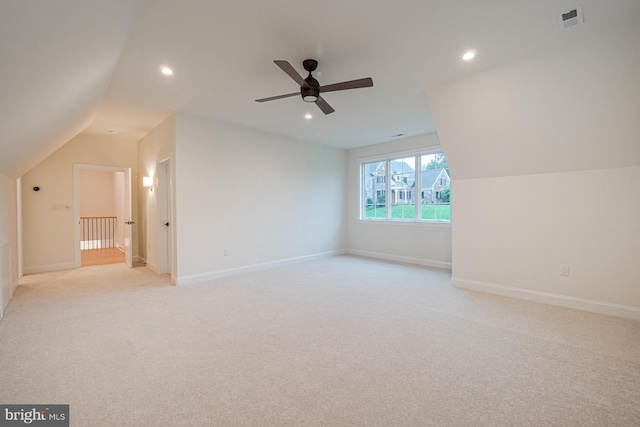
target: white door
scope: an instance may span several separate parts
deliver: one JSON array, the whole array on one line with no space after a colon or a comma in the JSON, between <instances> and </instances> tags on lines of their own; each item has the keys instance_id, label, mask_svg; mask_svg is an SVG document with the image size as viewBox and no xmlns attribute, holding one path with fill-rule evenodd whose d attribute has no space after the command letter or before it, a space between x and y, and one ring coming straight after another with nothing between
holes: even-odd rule
<instances>
[{"instance_id":1,"label":"white door","mask_svg":"<svg viewBox=\"0 0 640 427\"><path fill-rule=\"evenodd\" d=\"M133 268L132 228L135 221L132 221L131 186L131 168L126 168L124 172L124 242L125 262L129 268Z\"/></svg>"},{"instance_id":2,"label":"white door","mask_svg":"<svg viewBox=\"0 0 640 427\"><path fill-rule=\"evenodd\" d=\"M173 223L171 205L172 207L171 196L171 164L169 158L158 163L157 170L158 177L157 200L158 235L157 246L157 271L159 274L172 273L172 231Z\"/></svg>"}]
</instances>

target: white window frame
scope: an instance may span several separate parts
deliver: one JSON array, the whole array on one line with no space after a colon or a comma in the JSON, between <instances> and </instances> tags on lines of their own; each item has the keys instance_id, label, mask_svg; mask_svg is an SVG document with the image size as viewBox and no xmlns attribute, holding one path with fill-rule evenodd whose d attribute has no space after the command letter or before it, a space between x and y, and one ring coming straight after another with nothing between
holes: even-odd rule
<instances>
[{"instance_id":1,"label":"white window frame","mask_svg":"<svg viewBox=\"0 0 640 427\"><path fill-rule=\"evenodd\" d=\"M389 176L389 170L390 161L399 158L415 157L415 189L421 189L420 157L424 155L443 153L442 146L434 146L426 148L396 152L361 158L357 159L358 174L359 180L358 202L359 206L358 222L369 224L378 224L382 223L400 225L421 225L450 227L452 220L424 219L421 218L421 204L415 203L422 198L418 197L413 198L415 209L415 213L414 218L391 218L391 211L392 203L390 203L391 187ZM366 218L366 200L363 196L364 186L365 186L364 165L372 162L385 162L385 218ZM416 196L420 195L416 190Z\"/></svg>"}]
</instances>

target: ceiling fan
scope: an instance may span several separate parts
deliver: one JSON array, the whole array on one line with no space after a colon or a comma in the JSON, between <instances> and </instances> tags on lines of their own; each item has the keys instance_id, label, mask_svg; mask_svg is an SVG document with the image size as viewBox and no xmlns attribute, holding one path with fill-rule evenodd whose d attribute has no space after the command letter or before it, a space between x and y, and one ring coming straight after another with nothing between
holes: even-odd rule
<instances>
[{"instance_id":1,"label":"ceiling fan","mask_svg":"<svg viewBox=\"0 0 640 427\"><path fill-rule=\"evenodd\" d=\"M300 91L282 95L259 99L255 102L265 102L295 96L300 94L305 102L313 102L322 110L324 114L329 114L335 111L320 95L320 93L368 87L373 87L373 82L371 78L366 78L342 82L328 85L320 86L319 82L310 74L317 69L318 61L311 59L307 59L303 61L303 68L310 73L307 78L303 78L291 65L288 61L280 60L273 61L277 65L287 74L300 85Z\"/></svg>"}]
</instances>

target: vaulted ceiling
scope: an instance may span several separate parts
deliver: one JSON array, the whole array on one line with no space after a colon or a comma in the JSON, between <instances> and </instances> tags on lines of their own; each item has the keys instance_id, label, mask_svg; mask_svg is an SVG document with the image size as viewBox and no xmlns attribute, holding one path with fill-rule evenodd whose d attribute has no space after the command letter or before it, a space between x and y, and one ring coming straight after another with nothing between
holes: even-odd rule
<instances>
[{"instance_id":1,"label":"vaulted ceiling","mask_svg":"<svg viewBox=\"0 0 640 427\"><path fill-rule=\"evenodd\" d=\"M436 130L425 93L426 88L485 70L622 25L632 25L640 16L640 3L636 0L514 0L460 1L412 0L393 2L362 0L326 0L321 2L304 0L245 1L167 0L0 0L0 151L0 172L13 177L19 176L80 132L103 134L116 130L118 137L137 141L169 114L177 110L306 141L349 148L391 140L393 135L411 136ZM322 85L365 77L373 78L374 87L323 95L337 112L326 116L315 106L295 97L259 104L255 99L297 91L296 83L272 62L276 59L287 60L303 75L302 60L310 58L320 61L315 76ZM559 15L579 3L583 5L585 24L570 30L560 30ZM474 61L462 61L461 56L468 48L478 51ZM168 77L159 72L162 65L172 67L174 74ZM308 112L314 116L311 120L303 119Z\"/></svg>"}]
</instances>

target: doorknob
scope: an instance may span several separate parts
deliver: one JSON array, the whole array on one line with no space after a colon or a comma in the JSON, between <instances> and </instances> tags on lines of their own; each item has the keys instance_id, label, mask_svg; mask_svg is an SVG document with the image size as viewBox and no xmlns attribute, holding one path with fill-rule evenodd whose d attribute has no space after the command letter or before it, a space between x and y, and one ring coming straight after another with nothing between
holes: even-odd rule
<instances>
[{"instance_id":1,"label":"doorknob","mask_svg":"<svg viewBox=\"0 0 640 427\"><path fill-rule=\"evenodd\" d=\"M134 224L136 222L132 221L126 221L125 224L130 225Z\"/></svg>"},{"instance_id":2,"label":"doorknob","mask_svg":"<svg viewBox=\"0 0 640 427\"><path fill-rule=\"evenodd\" d=\"M163 224L168 227L170 225L169 222L167 222L165 223Z\"/></svg>"}]
</instances>

